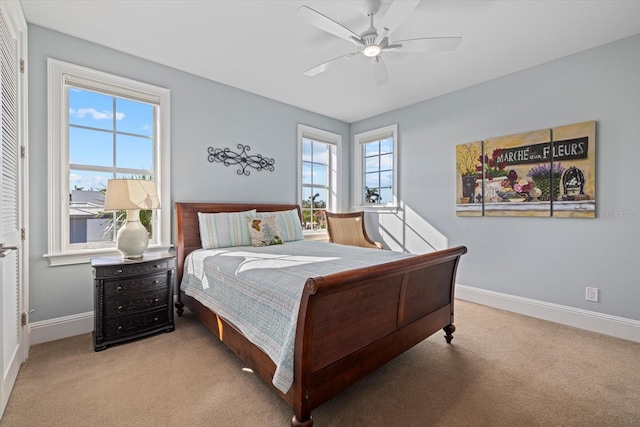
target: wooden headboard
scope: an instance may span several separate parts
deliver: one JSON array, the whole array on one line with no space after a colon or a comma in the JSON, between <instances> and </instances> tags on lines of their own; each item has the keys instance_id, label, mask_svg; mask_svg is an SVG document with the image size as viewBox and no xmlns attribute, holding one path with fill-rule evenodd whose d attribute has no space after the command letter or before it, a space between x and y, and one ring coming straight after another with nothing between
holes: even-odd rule
<instances>
[{"instance_id":1,"label":"wooden headboard","mask_svg":"<svg viewBox=\"0 0 640 427\"><path fill-rule=\"evenodd\" d=\"M299 217L301 218L301 213L299 205L295 204L268 204L234 203L175 202L176 218L176 245L177 267L177 285L179 289L182 278L185 257L193 251L201 248L199 227L198 212L207 213L236 212L244 211L254 209L259 212L286 211L297 208Z\"/></svg>"}]
</instances>

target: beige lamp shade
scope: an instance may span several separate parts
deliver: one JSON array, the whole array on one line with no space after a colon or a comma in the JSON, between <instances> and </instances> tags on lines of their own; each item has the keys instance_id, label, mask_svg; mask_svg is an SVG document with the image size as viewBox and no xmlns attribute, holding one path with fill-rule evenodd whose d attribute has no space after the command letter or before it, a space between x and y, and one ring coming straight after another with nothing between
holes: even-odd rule
<instances>
[{"instance_id":1,"label":"beige lamp shade","mask_svg":"<svg viewBox=\"0 0 640 427\"><path fill-rule=\"evenodd\" d=\"M104 210L107 211L113 210L156 209L160 208L156 182L149 180L119 179L108 180L106 193Z\"/></svg>"},{"instance_id":2,"label":"beige lamp shade","mask_svg":"<svg viewBox=\"0 0 640 427\"><path fill-rule=\"evenodd\" d=\"M126 179L113 179L108 181L104 207L104 211L126 210L126 221L119 230L116 237L116 246L124 258L142 258L148 246L149 233L140 221L140 210L147 210L160 208L156 185L155 181Z\"/></svg>"}]
</instances>

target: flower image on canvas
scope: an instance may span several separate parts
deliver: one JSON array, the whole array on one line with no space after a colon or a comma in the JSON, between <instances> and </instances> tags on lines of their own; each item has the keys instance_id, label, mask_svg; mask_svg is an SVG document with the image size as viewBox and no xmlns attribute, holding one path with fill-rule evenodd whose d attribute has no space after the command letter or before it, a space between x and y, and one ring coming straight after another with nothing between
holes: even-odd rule
<instances>
[{"instance_id":1,"label":"flower image on canvas","mask_svg":"<svg viewBox=\"0 0 640 427\"><path fill-rule=\"evenodd\" d=\"M549 163L541 164L530 169L527 175L533 180L538 188L542 191L541 200L557 200L560 193L559 188L561 178L564 171L563 165L559 162L554 164Z\"/></svg>"},{"instance_id":2,"label":"flower image on canvas","mask_svg":"<svg viewBox=\"0 0 640 427\"><path fill-rule=\"evenodd\" d=\"M476 170L478 173L478 178L481 179L483 170L484 170L484 178L490 180L494 178L508 176L508 171L506 170L507 162L499 160L502 152L502 148L498 148L493 151L490 159L485 153L484 158L480 155L479 161L483 162L484 168L481 166L477 166Z\"/></svg>"}]
</instances>

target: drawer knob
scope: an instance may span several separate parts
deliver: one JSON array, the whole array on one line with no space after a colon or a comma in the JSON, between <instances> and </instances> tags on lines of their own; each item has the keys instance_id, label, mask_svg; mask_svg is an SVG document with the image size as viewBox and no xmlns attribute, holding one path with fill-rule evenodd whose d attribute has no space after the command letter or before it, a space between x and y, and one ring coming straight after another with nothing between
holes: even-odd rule
<instances>
[{"instance_id":1,"label":"drawer knob","mask_svg":"<svg viewBox=\"0 0 640 427\"><path fill-rule=\"evenodd\" d=\"M117 328L118 331L121 331L123 328L122 324L121 326L120 324Z\"/></svg>"},{"instance_id":2,"label":"drawer knob","mask_svg":"<svg viewBox=\"0 0 640 427\"><path fill-rule=\"evenodd\" d=\"M118 285L116 288L117 291L121 291L122 290L122 286Z\"/></svg>"},{"instance_id":3,"label":"drawer knob","mask_svg":"<svg viewBox=\"0 0 640 427\"><path fill-rule=\"evenodd\" d=\"M154 283L155 284L159 284L159 281L158 280L154 280L153 284Z\"/></svg>"},{"instance_id":4,"label":"drawer knob","mask_svg":"<svg viewBox=\"0 0 640 427\"><path fill-rule=\"evenodd\" d=\"M159 267L160 269L160 265L156 264L155 266L154 264L154 268L158 269Z\"/></svg>"},{"instance_id":5,"label":"drawer knob","mask_svg":"<svg viewBox=\"0 0 640 427\"><path fill-rule=\"evenodd\" d=\"M120 311L124 308L122 307L124 306L120 305L117 307L118 311Z\"/></svg>"},{"instance_id":6,"label":"drawer knob","mask_svg":"<svg viewBox=\"0 0 640 427\"><path fill-rule=\"evenodd\" d=\"M123 270L121 269L119 269L114 273L118 274L122 274L123 272Z\"/></svg>"}]
</instances>

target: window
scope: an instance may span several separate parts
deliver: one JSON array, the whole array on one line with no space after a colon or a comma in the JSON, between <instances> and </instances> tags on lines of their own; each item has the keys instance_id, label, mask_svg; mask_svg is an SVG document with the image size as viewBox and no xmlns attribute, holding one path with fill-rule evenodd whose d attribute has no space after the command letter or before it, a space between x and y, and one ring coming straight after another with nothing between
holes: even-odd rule
<instances>
[{"instance_id":1,"label":"window","mask_svg":"<svg viewBox=\"0 0 640 427\"><path fill-rule=\"evenodd\" d=\"M397 124L355 135L355 157L354 168L355 172L354 187L354 204L357 209L372 211L395 211L397 207Z\"/></svg>"},{"instance_id":2,"label":"window","mask_svg":"<svg viewBox=\"0 0 640 427\"><path fill-rule=\"evenodd\" d=\"M150 232L149 250L166 249L170 243L170 223L171 213L169 187L169 90L58 61L48 59L49 95L48 101L49 113L49 254L52 266L84 262L95 256L116 255L115 240L118 226L122 224L122 212L104 212L104 195L108 178L154 179L157 184L162 209L151 211L141 211L141 220Z\"/></svg>"},{"instance_id":3,"label":"window","mask_svg":"<svg viewBox=\"0 0 640 427\"><path fill-rule=\"evenodd\" d=\"M298 176L299 188L298 195L302 213L303 228L306 235L326 235L326 211L339 211L338 201L339 175L339 163L338 159L341 148L341 135L298 124L299 158Z\"/></svg>"}]
</instances>

